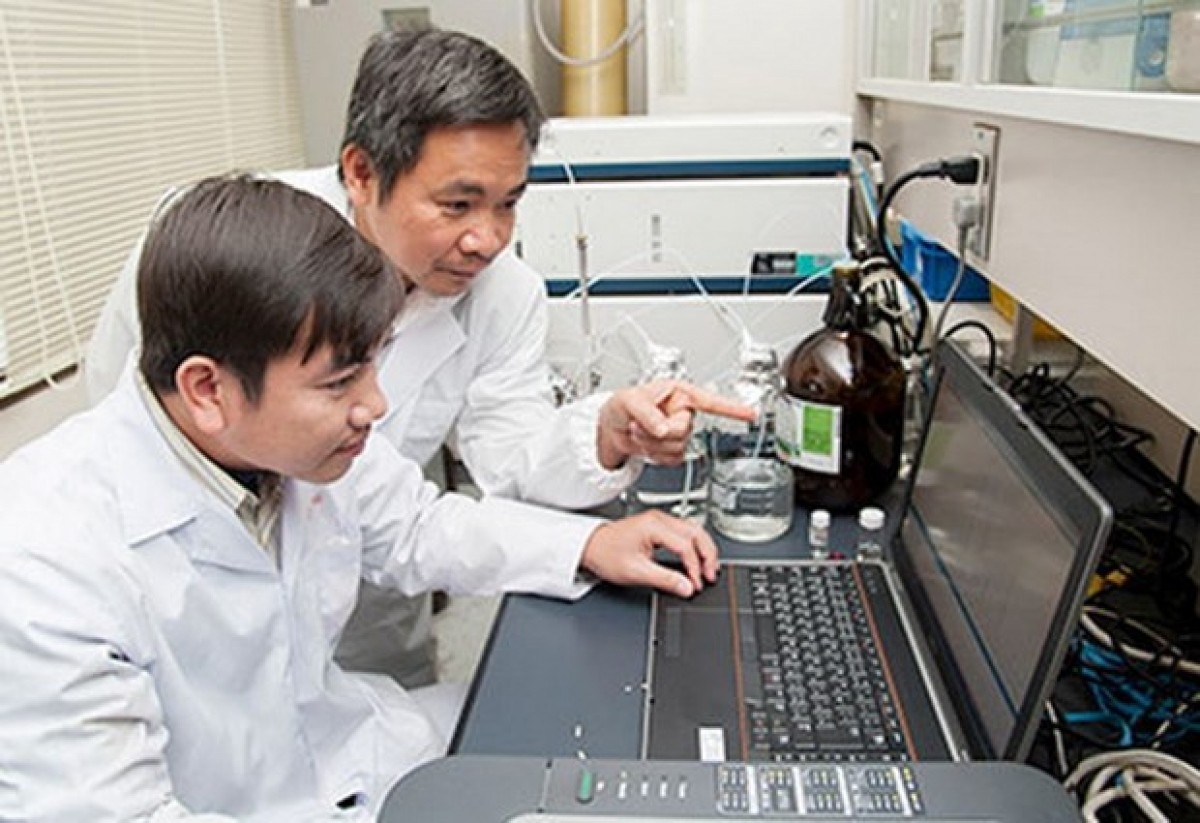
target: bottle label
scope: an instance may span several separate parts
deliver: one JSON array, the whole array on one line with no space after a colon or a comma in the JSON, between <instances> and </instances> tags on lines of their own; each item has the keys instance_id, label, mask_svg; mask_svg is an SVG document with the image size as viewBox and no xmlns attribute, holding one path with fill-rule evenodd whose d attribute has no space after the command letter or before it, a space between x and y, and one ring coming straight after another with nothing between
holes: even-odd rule
<instances>
[{"instance_id":1,"label":"bottle label","mask_svg":"<svg viewBox=\"0 0 1200 823\"><path fill-rule=\"evenodd\" d=\"M803 400L786 395L778 400L775 426L776 451L780 459L794 466L814 472L835 475L841 471L842 407Z\"/></svg>"}]
</instances>

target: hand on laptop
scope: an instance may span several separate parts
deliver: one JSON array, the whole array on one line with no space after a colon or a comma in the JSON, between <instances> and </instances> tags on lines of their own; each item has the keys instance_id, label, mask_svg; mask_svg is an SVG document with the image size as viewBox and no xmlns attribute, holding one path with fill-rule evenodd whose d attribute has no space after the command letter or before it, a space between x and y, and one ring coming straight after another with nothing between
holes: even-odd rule
<instances>
[{"instance_id":1,"label":"hand on laptop","mask_svg":"<svg viewBox=\"0 0 1200 823\"><path fill-rule=\"evenodd\" d=\"M715 582L719 564L716 545L701 526L655 511L648 511L640 514L604 524L593 533L584 548L580 563L581 567L602 579L620 585L645 585L686 598L701 590L705 584ZM656 562L653 557L655 549L663 549L676 555L683 567L682 572Z\"/></svg>"},{"instance_id":2,"label":"hand on laptop","mask_svg":"<svg viewBox=\"0 0 1200 823\"><path fill-rule=\"evenodd\" d=\"M597 434L597 452L600 463L607 469L616 469L632 457L644 457L661 464L676 465L682 461L691 431L694 414L699 411L746 421L753 421L756 416L754 409L712 393L686 382L675 380L658 380L615 391L600 410Z\"/></svg>"}]
</instances>

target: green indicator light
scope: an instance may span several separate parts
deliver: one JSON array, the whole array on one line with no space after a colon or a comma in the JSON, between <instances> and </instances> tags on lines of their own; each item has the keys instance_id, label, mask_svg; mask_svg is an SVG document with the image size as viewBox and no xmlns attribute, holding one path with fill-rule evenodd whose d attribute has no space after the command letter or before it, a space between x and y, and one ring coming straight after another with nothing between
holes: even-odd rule
<instances>
[{"instance_id":1,"label":"green indicator light","mask_svg":"<svg viewBox=\"0 0 1200 823\"><path fill-rule=\"evenodd\" d=\"M577 790L577 801L581 803L588 803L592 801L594 797L595 783L595 775L589 770L584 769L580 774L579 782Z\"/></svg>"}]
</instances>

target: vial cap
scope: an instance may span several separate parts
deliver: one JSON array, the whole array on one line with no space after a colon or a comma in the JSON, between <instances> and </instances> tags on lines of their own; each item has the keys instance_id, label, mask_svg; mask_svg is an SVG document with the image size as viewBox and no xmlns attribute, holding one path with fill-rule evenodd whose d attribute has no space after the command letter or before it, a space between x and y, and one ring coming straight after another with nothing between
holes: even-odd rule
<instances>
[{"instance_id":1,"label":"vial cap","mask_svg":"<svg viewBox=\"0 0 1200 823\"><path fill-rule=\"evenodd\" d=\"M882 509L875 507L866 507L859 512L858 523L863 528L873 530L881 529L885 521L885 514Z\"/></svg>"},{"instance_id":2,"label":"vial cap","mask_svg":"<svg viewBox=\"0 0 1200 823\"><path fill-rule=\"evenodd\" d=\"M831 519L830 513L826 510L820 509L811 511L810 516L810 523L818 527L827 527L830 525Z\"/></svg>"}]
</instances>

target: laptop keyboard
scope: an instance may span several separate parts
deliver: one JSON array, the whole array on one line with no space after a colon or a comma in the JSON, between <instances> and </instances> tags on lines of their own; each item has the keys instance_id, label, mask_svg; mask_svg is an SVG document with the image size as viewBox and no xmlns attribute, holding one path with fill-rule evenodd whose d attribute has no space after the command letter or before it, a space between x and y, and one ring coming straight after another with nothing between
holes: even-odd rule
<instances>
[{"instance_id":1,"label":"laptop keyboard","mask_svg":"<svg viewBox=\"0 0 1200 823\"><path fill-rule=\"evenodd\" d=\"M790 761L908 760L902 727L851 564L809 565L779 565L746 568L750 603L739 604L744 697L749 725L751 759ZM867 587L883 589L883 571L869 563L858 567Z\"/></svg>"}]
</instances>

